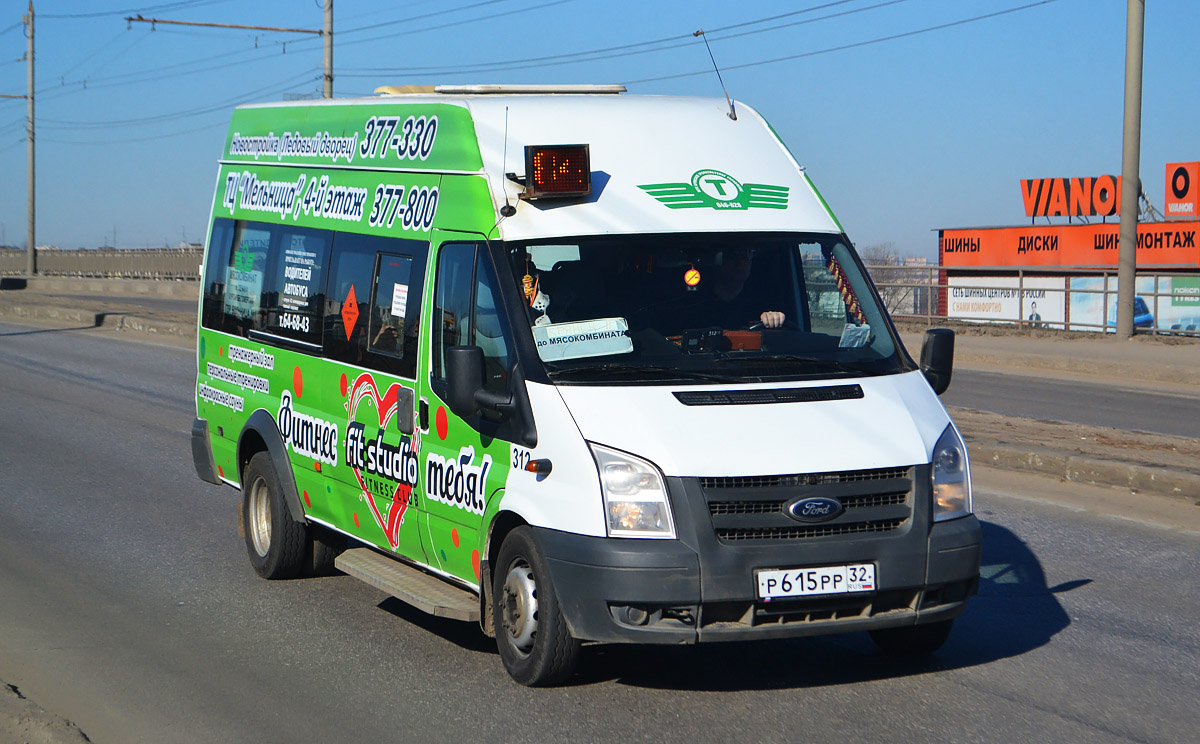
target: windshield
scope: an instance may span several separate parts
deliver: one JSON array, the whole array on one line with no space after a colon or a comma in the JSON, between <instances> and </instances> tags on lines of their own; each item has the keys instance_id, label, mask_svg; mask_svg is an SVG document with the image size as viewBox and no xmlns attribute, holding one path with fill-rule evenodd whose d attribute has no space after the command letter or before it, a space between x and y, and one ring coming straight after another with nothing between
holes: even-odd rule
<instances>
[{"instance_id":1,"label":"windshield","mask_svg":"<svg viewBox=\"0 0 1200 744\"><path fill-rule=\"evenodd\" d=\"M695 381L733 382L888 374L904 370L906 365L868 283L842 235L810 233L701 233L605 236L506 244L513 276L525 301L526 317L540 357L552 379L561 383L609 383Z\"/></svg>"}]
</instances>

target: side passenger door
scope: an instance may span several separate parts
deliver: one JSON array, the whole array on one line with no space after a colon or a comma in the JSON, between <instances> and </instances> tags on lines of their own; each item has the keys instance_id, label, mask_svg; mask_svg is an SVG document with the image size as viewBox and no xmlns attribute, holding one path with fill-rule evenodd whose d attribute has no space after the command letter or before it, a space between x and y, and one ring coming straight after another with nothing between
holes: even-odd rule
<instances>
[{"instance_id":1,"label":"side passenger door","mask_svg":"<svg viewBox=\"0 0 1200 744\"><path fill-rule=\"evenodd\" d=\"M428 524L422 535L430 566L477 585L480 580L480 557L483 550L485 515L495 514L509 466L510 443L506 440L498 416L483 411L466 420L454 415L446 401L445 349L453 346L474 345L484 349L485 387L502 393L508 386L514 357L510 328L497 292L497 278L487 254L487 244L481 235L435 230L435 241L442 241L435 255L434 282L429 332L429 374L420 380L422 405L428 405L429 429L422 442L425 486L422 517Z\"/></svg>"},{"instance_id":2,"label":"side passenger door","mask_svg":"<svg viewBox=\"0 0 1200 744\"><path fill-rule=\"evenodd\" d=\"M325 302L323 355L333 363L326 381L329 413L344 417L344 440L341 447L344 462L331 479L329 498L310 504L310 515L322 519L368 543L418 561L426 560L419 534L420 487L419 436L415 429L415 405L421 306L428 246L425 242L337 232Z\"/></svg>"}]
</instances>

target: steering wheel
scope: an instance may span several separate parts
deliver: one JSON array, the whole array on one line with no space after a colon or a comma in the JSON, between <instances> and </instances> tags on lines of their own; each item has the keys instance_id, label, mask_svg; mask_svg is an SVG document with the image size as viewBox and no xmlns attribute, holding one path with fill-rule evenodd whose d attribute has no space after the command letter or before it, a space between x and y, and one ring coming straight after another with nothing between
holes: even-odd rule
<instances>
[{"instance_id":1,"label":"steering wheel","mask_svg":"<svg viewBox=\"0 0 1200 744\"><path fill-rule=\"evenodd\" d=\"M798 323L790 318L786 318L780 326L772 328L767 328L761 320L750 323L745 330L757 331L755 330L785 330L783 329L798 331L802 330Z\"/></svg>"}]
</instances>

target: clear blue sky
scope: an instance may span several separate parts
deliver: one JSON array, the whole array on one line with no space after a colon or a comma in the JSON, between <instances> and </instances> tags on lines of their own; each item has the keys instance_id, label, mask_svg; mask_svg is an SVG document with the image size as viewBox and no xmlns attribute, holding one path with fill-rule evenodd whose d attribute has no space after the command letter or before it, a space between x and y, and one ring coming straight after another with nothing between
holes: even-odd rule
<instances>
[{"instance_id":1,"label":"clear blue sky","mask_svg":"<svg viewBox=\"0 0 1200 744\"><path fill-rule=\"evenodd\" d=\"M518 0L335 0L335 96L368 95L377 85L405 83L627 83L631 93L721 95L706 49L690 32L705 28L731 96L755 107L772 123L810 174L859 248L890 241L903 255L936 255L935 228L1025 223L1018 181L1022 178L1120 173L1126 0L1053 0L1027 9L923 33L914 32L1029 5L1035 0ZM321 40L303 35L126 24L122 16L134 14L179 20L320 28L322 0L35 0L38 113L37 187L38 243L76 248L115 243L123 248L201 241L209 215L218 158L233 105L320 92ZM1146 192L1161 209L1165 163L1200 159L1200 1L1147 0L1141 164ZM26 231L25 101L0 99L0 222L5 243L24 246ZM25 39L20 22L28 0L4 0L0 21L0 93L22 94L26 91Z\"/></svg>"}]
</instances>

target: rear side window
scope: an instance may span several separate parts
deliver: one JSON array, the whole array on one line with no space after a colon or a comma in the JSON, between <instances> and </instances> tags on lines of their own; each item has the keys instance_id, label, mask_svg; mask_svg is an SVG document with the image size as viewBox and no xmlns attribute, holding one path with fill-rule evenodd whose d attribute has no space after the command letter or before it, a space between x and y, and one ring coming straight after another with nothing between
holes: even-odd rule
<instances>
[{"instance_id":1,"label":"rear side window","mask_svg":"<svg viewBox=\"0 0 1200 744\"><path fill-rule=\"evenodd\" d=\"M267 272L271 235L267 226L241 223L236 231L229 264L226 268L225 292L223 302L223 311L228 322L244 335L248 330L262 330L264 326L263 309L263 298L264 278Z\"/></svg>"},{"instance_id":2,"label":"rear side window","mask_svg":"<svg viewBox=\"0 0 1200 744\"><path fill-rule=\"evenodd\" d=\"M321 320L324 304L325 271L333 235L329 232L295 227L271 226L274 260L269 268L269 278L264 282L260 312L263 324L259 329L278 336L316 345L321 344Z\"/></svg>"},{"instance_id":3,"label":"rear side window","mask_svg":"<svg viewBox=\"0 0 1200 744\"><path fill-rule=\"evenodd\" d=\"M235 221L228 219L219 218L214 220L207 253L204 276L202 314L202 324L206 327L221 330L230 330L225 327L224 308L224 298L233 236L235 229Z\"/></svg>"},{"instance_id":4,"label":"rear side window","mask_svg":"<svg viewBox=\"0 0 1200 744\"><path fill-rule=\"evenodd\" d=\"M324 354L329 358L408 378L415 379L421 296L428 244L417 241L339 233L335 236L335 246L324 310Z\"/></svg>"}]
</instances>

